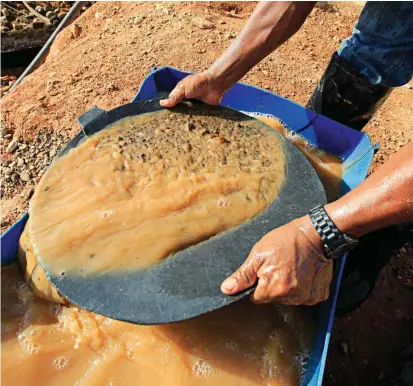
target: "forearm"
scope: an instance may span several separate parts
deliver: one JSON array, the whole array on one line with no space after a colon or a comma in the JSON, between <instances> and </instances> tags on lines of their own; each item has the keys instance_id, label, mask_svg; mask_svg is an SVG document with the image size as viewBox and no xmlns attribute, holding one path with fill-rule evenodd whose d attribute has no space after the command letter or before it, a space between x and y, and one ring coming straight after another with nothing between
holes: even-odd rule
<instances>
[{"instance_id":1,"label":"forearm","mask_svg":"<svg viewBox=\"0 0 413 386\"><path fill-rule=\"evenodd\" d=\"M333 203L326 205L326 211L340 230L354 236L358 237L375 230L391 225L413 220L413 140L396 154L384 165L352 191Z\"/></svg>"},{"instance_id":2,"label":"forearm","mask_svg":"<svg viewBox=\"0 0 413 386\"><path fill-rule=\"evenodd\" d=\"M314 6L316 2L275 2L260 2L249 19L246 25L238 37L213 65L207 70L218 82L225 90L229 88L245 75L248 71L297 32L304 22Z\"/></svg>"}]
</instances>

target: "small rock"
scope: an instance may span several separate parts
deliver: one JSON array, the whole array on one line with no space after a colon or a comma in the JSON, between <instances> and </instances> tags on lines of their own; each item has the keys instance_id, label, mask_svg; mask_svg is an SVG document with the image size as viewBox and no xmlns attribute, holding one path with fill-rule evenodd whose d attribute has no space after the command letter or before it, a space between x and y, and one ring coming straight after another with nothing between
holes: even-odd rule
<instances>
[{"instance_id":1,"label":"small rock","mask_svg":"<svg viewBox=\"0 0 413 386\"><path fill-rule=\"evenodd\" d=\"M219 20L218 23L222 25L226 24L226 21L224 20Z\"/></svg>"},{"instance_id":2,"label":"small rock","mask_svg":"<svg viewBox=\"0 0 413 386\"><path fill-rule=\"evenodd\" d=\"M18 142L16 140L12 140L9 144L6 149L6 152L11 153L13 153L18 147Z\"/></svg>"},{"instance_id":3,"label":"small rock","mask_svg":"<svg viewBox=\"0 0 413 386\"><path fill-rule=\"evenodd\" d=\"M70 27L71 33L73 38L75 38L79 37L82 31L82 26L78 24L72 24Z\"/></svg>"},{"instance_id":4,"label":"small rock","mask_svg":"<svg viewBox=\"0 0 413 386\"><path fill-rule=\"evenodd\" d=\"M26 144L22 144L19 146L19 150L25 150L28 146Z\"/></svg>"},{"instance_id":5,"label":"small rock","mask_svg":"<svg viewBox=\"0 0 413 386\"><path fill-rule=\"evenodd\" d=\"M3 171L5 175L9 175L9 176L13 174L13 170L10 168L5 167L4 166Z\"/></svg>"},{"instance_id":6,"label":"small rock","mask_svg":"<svg viewBox=\"0 0 413 386\"><path fill-rule=\"evenodd\" d=\"M44 6L44 12L47 16L47 12L49 12L53 11L53 8L48 4Z\"/></svg>"},{"instance_id":7,"label":"small rock","mask_svg":"<svg viewBox=\"0 0 413 386\"><path fill-rule=\"evenodd\" d=\"M56 16L56 15L53 11L49 11L46 13L46 17L50 19L55 18Z\"/></svg>"},{"instance_id":8,"label":"small rock","mask_svg":"<svg viewBox=\"0 0 413 386\"><path fill-rule=\"evenodd\" d=\"M405 254L407 251L405 247L401 247L400 249L400 253L403 254Z\"/></svg>"},{"instance_id":9,"label":"small rock","mask_svg":"<svg viewBox=\"0 0 413 386\"><path fill-rule=\"evenodd\" d=\"M9 134L4 135L4 139L8 139L7 140L11 139L13 135L9 133Z\"/></svg>"},{"instance_id":10,"label":"small rock","mask_svg":"<svg viewBox=\"0 0 413 386\"><path fill-rule=\"evenodd\" d=\"M270 75L269 74L268 71L264 70L262 70L262 73L266 76Z\"/></svg>"},{"instance_id":11,"label":"small rock","mask_svg":"<svg viewBox=\"0 0 413 386\"><path fill-rule=\"evenodd\" d=\"M200 49L202 50L198 50L198 53L202 53L200 54L206 53L206 50L204 49Z\"/></svg>"},{"instance_id":12,"label":"small rock","mask_svg":"<svg viewBox=\"0 0 413 386\"><path fill-rule=\"evenodd\" d=\"M212 29L215 27L213 23L204 18L200 17L194 17L196 18L192 19L192 24L197 27L201 29Z\"/></svg>"},{"instance_id":13,"label":"small rock","mask_svg":"<svg viewBox=\"0 0 413 386\"><path fill-rule=\"evenodd\" d=\"M19 157L17 159L17 166L20 167L24 165L25 163L23 159Z\"/></svg>"},{"instance_id":14,"label":"small rock","mask_svg":"<svg viewBox=\"0 0 413 386\"><path fill-rule=\"evenodd\" d=\"M32 24L33 29L43 29L45 27L45 23L43 21L36 19L38 20L34 20Z\"/></svg>"},{"instance_id":15,"label":"small rock","mask_svg":"<svg viewBox=\"0 0 413 386\"><path fill-rule=\"evenodd\" d=\"M53 158L56 154L58 149L56 148L58 147L53 147L49 152L50 159L51 158Z\"/></svg>"},{"instance_id":16,"label":"small rock","mask_svg":"<svg viewBox=\"0 0 413 386\"><path fill-rule=\"evenodd\" d=\"M208 39L208 43L215 44L215 40L211 39Z\"/></svg>"},{"instance_id":17,"label":"small rock","mask_svg":"<svg viewBox=\"0 0 413 386\"><path fill-rule=\"evenodd\" d=\"M55 26L59 25L60 23L59 19L55 18L54 20L53 18L52 24Z\"/></svg>"},{"instance_id":18,"label":"small rock","mask_svg":"<svg viewBox=\"0 0 413 386\"><path fill-rule=\"evenodd\" d=\"M11 176L11 180L14 182L18 181L19 177L20 176L16 173L15 173Z\"/></svg>"},{"instance_id":19,"label":"small rock","mask_svg":"<svg viewBox=\"0 0 413 386\"><path fill-rule=\"evenodd\" d=\"M19 23L13 23L13 28L16 30L21 30L23 29L23 25Z\"/></svg>"},{"instance_id":20,"label":"small rock","mask_svg":"<svg viewBox=\"0 0 413 386\"><path fill-rule=\"evenodd\" d=\"M20 173L20 179L23 181L28 182L30 180L30 176L28 172L26 171L24 171Z\"/></svg>"},{"instance_id":21,"label":"small rock","mask_svg":"<svg viewBox=\"0 0 413 386\"><path fill-rule=\"evenodd\" d=\"M413 86L409 84L405 84L407 85L402 86L410 90L413 90Z\"/></svg>"},{"instance_id":22,"label":"small rock","mask_svg":"<svg viewBox=\"0 0 413 386\"><path fill-rule=\"evenodd\" d=\"M34 193L34 189L33 187L29 187L25 192L23 197L24 197L25 200L29 200L33 195Z\"/></svg>"},{"instance_id":23,"label":"small rock","mask_svg":"<svg viewBox=\"0 0 413 386\"><path fill-rule=\"evenodd\" d=\"M137 25L143 22L143 18L139 16L138 16L134 18L133 22L136 26Z\"/></svg>"},{"instance_id":24,"label":"small rock","mask_svg":"<svg viewBox=\"0 0 413 386\"><path fill-rule=\"evenodd\" d=\"M41 14L43 15L44 13L44 9L43 7L39 5L40 6L36 6L35 8L35 12L36 11Z\"/></svg>"},{"instance_id":25,"label":"small rock","mask_svg":"<svg viewBox=\"0 0 413 386\"><path fill-rule=\"evenodd\" d=\"M67 12L59 12L57 16L60 21L64 19L67 14Z\"/></svg>"},{"instance_id":26,"label":"small rock","mask_svg":"<svg viewBox=\"0 0 413 386\"><path fill-rule=\"evenodd\" d=\"M227 35L227 39L230 40L236 38L236 34L232 32Z\"/></svg>"}]
</instances>

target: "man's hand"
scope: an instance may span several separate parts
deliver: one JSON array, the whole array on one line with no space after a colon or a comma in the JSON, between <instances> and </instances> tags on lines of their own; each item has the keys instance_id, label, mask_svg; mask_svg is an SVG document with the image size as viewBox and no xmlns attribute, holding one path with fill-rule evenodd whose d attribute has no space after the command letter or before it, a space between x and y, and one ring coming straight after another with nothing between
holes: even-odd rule
<instances>
[{"instance_id":1,"label":"man's hand","mask_svg":"<svg viewBox=\"0 0 413 386\"><path fill-rule=\"evenodd\" d=\"M191 75L179 82L168 98L160 102L162 107L173 107L186 98L192 98L199 99L209 104L215 105L219 104L223 94L247 73L250 69L291 37L302 25L314 6L316 2L275 2L261 1L256 8L238 37L213 65L207 70L198 74Z\"/></svg>"},{"instance_id":2,"label":"man's hand","mask_svg":"<svg viewBox=\"0 0 413 386\"><path fill-rule=\"evenodd\" d=\"M321 240L314 228L308 216L306 216L291 222L266 234L253 248L249 256L242 266L232 275L223 282L221 289L225 294L232 295L251 287L258 280L258 284L252 296L252 300L257 303L277 302L282 304L297 305L313 305L328 298L330 285L332 277L332 261L325 259Z\"/></svg>"},{"instance_id":3,"label":"man's hand","mask_svg":"<svg viewBox=\"0 0 413 386\"><path fill-rule=\"evenodd\" d=\"M192 98L201 100L206 103L213 105L219 104L225 91L226 90L220 89L215 79L206 72L202 72L202 73L190 75L179 82L170 94L168 98L160 101L161 106L166 107L173 107L185 99L192 99Z\"/></svg>"}]
</instances>

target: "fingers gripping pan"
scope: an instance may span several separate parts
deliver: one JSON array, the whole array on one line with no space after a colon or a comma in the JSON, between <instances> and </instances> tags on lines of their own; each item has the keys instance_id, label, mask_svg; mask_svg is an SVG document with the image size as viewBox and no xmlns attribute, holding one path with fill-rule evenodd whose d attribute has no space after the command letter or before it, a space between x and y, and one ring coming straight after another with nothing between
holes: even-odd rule
<instances>
[{"instance_id":1,"label":"fingers gripping pan","mask_svg":"<svg viewBox=\"0 0 413 386\"><path fill-rule=\"evenodd\" d=\"M269 231L305 214L317 205L326 203L326 197L321 183L313 168L300 151L274 130L274 134L280 137L286 160L286 178L280 194L266 210L246 223L179 252L156 265L144 270L128 273L112 273L97 275L81 276L68 274L62 277L55 274L44 265L45 270L49 278L61 293L76 305L109 317L138 324L163 324L188 319L230 304L251 293L252 289L235 296L227 296L221 293L220 288L221 282L244 262L254 244ZM109 111L94 108L78 119L84 130L76 136L60 154L62 155L83 141L86 137L94 134L120 119L130 116L154 112L162 109L158 99L128 104ZM228 108L208 106L199 102L195 102L190 106L183 104L173 109L179 113L195 115L217 114L233 121L248 121L250 117ZM269 127L260 122L264 130Z\"/></svg>"}]
</instances>

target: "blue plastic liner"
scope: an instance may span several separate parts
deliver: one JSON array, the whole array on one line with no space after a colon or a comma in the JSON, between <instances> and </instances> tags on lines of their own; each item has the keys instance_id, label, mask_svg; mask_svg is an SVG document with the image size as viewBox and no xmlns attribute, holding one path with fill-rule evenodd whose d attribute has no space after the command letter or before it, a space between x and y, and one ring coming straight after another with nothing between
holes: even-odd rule
<instances>
[{"instance_id":1,"label":"blue plastic liner","mask_svg":"<svg viewBox=\"0 0 413 386\"><path fill-rule=\"evenodd\" d=\"M249 85L238 83L231 88L225 95L221 104L245 113L271 115L280 119L290 129L298 133L315 146L342 158L344 171L341 186L341 194L345 194L362 182L365 178L373 157L374 149L367 135L354 130L313 112L296 103L282 97ZM323 376L339 286L345 261L345 256L340 263L332 284L330 298L325 302L317 306L316 336L302 384L306 386L322 385ZM143 82L137 94L132 102L148 100L158 97L160 92L171 91L179 81L189 74L170 67L164 67L159 69L154 68L151 73ZM2 265L8 264L16 260L19 239L29 216L26 214L1 236L1 261Z\"/></svg>"}]
</instances>

